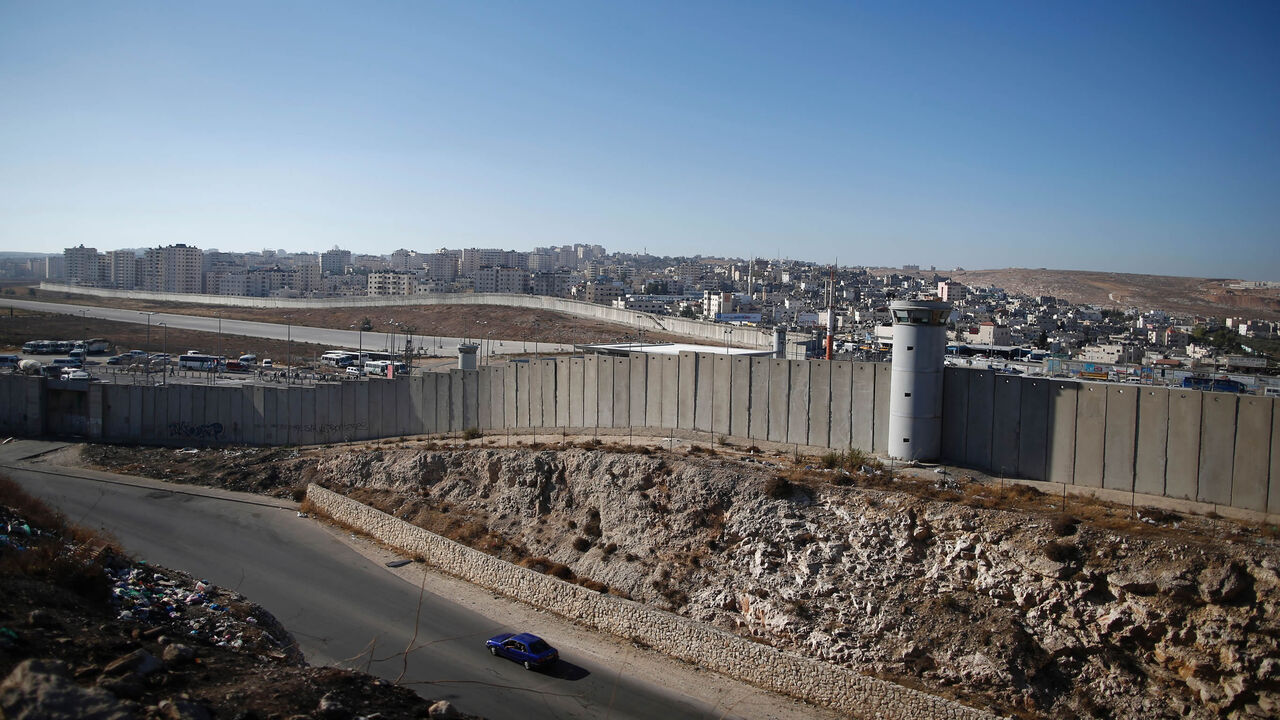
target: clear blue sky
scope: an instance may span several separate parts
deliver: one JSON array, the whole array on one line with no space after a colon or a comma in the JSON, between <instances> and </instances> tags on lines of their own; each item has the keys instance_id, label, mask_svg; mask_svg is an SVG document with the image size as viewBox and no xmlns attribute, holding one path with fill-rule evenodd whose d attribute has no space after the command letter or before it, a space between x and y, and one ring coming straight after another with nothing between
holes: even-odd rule
<instances>
[{"instance_id":1,"label":"clear blue sky","mask_svg":"<svg viewBox=\"0 0 1280 720\"><path fill-rule=\"evenodd\" d=\"M215 2L0 2L0 249L53 251L81 242L101 250L182 242L227 250L344 248L368 252L447 247L532 247L577 242L655 254L760 255L857 264L1070 268L1280 280L1280 2L745 2Z\"/></svg>"}]
</instances>

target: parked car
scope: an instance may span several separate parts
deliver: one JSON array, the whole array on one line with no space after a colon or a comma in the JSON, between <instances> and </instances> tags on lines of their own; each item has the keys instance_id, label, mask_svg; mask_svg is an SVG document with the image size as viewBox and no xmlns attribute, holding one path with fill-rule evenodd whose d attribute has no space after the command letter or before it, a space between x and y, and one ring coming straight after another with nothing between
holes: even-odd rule
<instances>
[{"instance_id":1,"label":"parked car","mask_svg":"<svg viewBox=\"0 0 1280 720\"><path fill-rule=\"evenodd\" d=\"M131 360L133 356L127 354L123 355L116 355L107 359L106 364L111 365L117 365L126 364L126 361Z\"/></svg>"},{"instance_id":2,"label":"parked car","mask_svg":"<svg viewBox=\"0 0 1280 720\"><path fill-rule=\"evenodd\" d=\"M347 376L360 377L364 374L361 368L354 366L347 366L345 369L345 373Z\"/></svg>"},{"instance_id":3,"label":"parked car","mask_svg":"<svg viewBox=\"0 0 1280 720\"><path fill-rule=\"evenodd\" d=\"M91 376L88 372L80 369L66 371L62 374L61 379L66 380L90 380Z\"/></svg>"},{"instance_id":4,"label":"parked car","mask_svg":"<svg viewBox=\"0 0 1280 720\"><path fill-rule=\"evenodd\" d=\"M225 369L229 372L246 372L250 369L245 364L237 360L228 360L225 365Z\"/></svg>"},{"instance_id":5,"label":"parked car","mask_svg":"<svg viewBox=\"0 0 1280 720\"><path fill-rule=\"evenodd\" d=\"M536 635L525 633L518 634L504 633L488 639L485 643L491 654L509 659L522 664L528 670L544 667L555 662L558 658L558 651Z\"/></svg>"},{"instance_id":6,"label":"parked car","mask_svg":"<svg viewBox=\"0 0 1280 720\"><path fill-rule=\"evenodd\" d=\"M268 358L263 360L261 364L262 368L273 368L273 360Z\"/></svg>"}]
</instances>

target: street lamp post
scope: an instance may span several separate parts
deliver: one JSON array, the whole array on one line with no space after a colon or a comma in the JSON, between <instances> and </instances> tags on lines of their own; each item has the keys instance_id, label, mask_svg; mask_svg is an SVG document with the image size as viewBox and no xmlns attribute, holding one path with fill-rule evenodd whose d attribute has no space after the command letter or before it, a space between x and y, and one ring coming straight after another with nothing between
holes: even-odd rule
<instances>
[{"instance_id":1,"label":"street lamp post","mask_svg":"<svg viewBox=\"0 0 1280 720\"><path fill-rule=\"evenodd\" d=\"M155 312L142 312L147 318L147 327L146 344L145 348L147 353L149 354L151 350L150 343L150 336L151 316L155 314Z\"/></svg>"}]
</instances>

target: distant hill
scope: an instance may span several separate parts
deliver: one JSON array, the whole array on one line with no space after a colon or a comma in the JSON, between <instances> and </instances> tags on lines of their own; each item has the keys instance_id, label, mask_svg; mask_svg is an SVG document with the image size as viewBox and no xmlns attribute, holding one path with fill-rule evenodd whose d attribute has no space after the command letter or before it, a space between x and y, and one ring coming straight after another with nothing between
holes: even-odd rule
<instances>
[{"instance_id":1,"label":"distant hill","mask_svg":"<svg viewBox=\"0 0 1280 720\"><path fill-rule=\"evenodd\" d=\"M1006 268L1007 269L962 271L948 274L955 280L971 285L992 285L1017 294L1048 295L1075 303L1119 308L1160 309L1175 313L1221 317L1230 316L1271 320L1280 320L1280 289L1237 289L1229 286L1239 281L1228 279L1196 278L1088 271Z\"/></svg>"}]
</instances>

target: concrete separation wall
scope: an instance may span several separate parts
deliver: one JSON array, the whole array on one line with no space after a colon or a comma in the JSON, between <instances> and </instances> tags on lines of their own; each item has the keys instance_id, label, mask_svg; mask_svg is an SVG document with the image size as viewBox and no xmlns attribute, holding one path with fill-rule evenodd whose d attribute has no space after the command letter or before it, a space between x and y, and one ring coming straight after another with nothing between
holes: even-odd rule
<instances>
[{"instance_id":1,"label":"concrete separation wall","mask_svg":"<svg viewBox=\"0 0 1280 720\"><path fill-rule=\"evenodd\" d=\"M641 330L661 332L716 344L724 344L727 334L731 345L754 349L772 348L773 336L758 329L620 309L586 302L546 296L496 293L459 293L386 297L278 298L175 293L88 287L44 282L40 289L98 297L109 297L230 307L295 309L327 309L345 307L386 307L452 305L491 305L545 310L618 324Z\"/></svg>"},{"instance_id":2,"label":"concrete separation wall","mask_svg":"<svg viewBox=\"0 0 1280 720\"><path fill-rule=\"evenodd\" d=\"M418 528L386 514L315 485L308 486L307 499L323 513L408 554L420 556L436 568L467 581L562 616L591 628L644 644L666 654L765 689L785 694L860 718L964 720L995 717L989 713L842 668L783 652L692 620L611 595L598 593L503 561Z\"/></svg>"}]
</instances>

